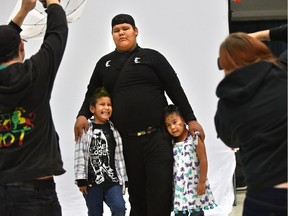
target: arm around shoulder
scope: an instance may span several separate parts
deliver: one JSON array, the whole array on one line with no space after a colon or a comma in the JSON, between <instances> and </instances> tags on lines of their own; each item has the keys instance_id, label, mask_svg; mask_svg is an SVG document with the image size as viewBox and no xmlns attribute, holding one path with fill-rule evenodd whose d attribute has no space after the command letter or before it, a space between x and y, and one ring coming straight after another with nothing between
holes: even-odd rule
<instances>
[{"instance_id":1,"label":"arm around shoulder","mask_svg":"<svg viewBox=\"0 0 288 216\"><path fill-rule=\"evenodd\" d=\"M83 132L83 128L85 132L87 132L89 128L89 126L88 119L83 115L79 115L76 120L74 127L74 131L75 141L77 141L82 138Z\"/></svg>"},{"instance_id":2,"label":"arm around shoulder","mask_svg":"<svg viewBox=\"0 0 288 216\"><path fill-rule=\"evenodd\" d=\"M196 131L197 131L201 134L199 134L200 139L204 142L205 138L205 133L201 125L195 120L190 120L192 121L187 122L189 129L189 130L192 135L193 136L194 136Z\"/></svg>"}]
</instances>

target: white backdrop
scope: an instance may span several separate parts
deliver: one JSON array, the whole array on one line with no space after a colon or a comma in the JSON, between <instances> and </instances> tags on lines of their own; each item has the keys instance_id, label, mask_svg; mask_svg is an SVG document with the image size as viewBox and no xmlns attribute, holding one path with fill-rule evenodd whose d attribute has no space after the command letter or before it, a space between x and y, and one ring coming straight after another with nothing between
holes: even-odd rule
<instances>
[{"instance_id":1,"label":"white backdrop","mask_svg":"<svg viewBox=\"0 0 288 216\"><path fill-rule=\"evenodd\" d=\"M73 168L74 140L73 130L75 118L83 100L87 85L95 65L99 58L114 49L111 33L111 20L117 13L127 13L133 16L139 29L138 43L142 47L154 48L164 54L176 71L197 117L206 132L206 144L209 168L208 177L218 206L216 209L207 211L206 215L221 216L227 215L231 212L234 198L232 179L235 163L234 153L217 138L214 125L214 116L217 105L217 99L215 95L216 86L223 77L223 73L217 69L216 61L218 54L218 47L228 33L228 0L183 0L179 1L155 0L107 0L103 1L89 0L80 19L69 25L69 36L66 50L54 87L51 103L55 125L60 137L60 142L66 173L56 178L58 195L62 206L63 216L85 216L87 211L84 200L74 183ZM1 1L0 23L6 22L18 0ZM25 44L27 58L39 49L41 40L30 40ZM109 209L105 206L104 215L111 215ZM129 211L128 195L125 195L127 210Z\"/></svg>"}]
</instances>

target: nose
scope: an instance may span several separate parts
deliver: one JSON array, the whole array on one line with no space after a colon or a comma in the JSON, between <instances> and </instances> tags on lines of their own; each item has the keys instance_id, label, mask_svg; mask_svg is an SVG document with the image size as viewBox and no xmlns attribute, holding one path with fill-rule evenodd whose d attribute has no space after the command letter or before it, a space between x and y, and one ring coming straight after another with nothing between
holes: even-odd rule
<instances>
[{"instance_id":1,"label":"nose","mask_svg":"<svg viewBox=\"0 0 288 216\"><path fill-rule=\"evenodd\" d=\"M124 30L120 30L120 35L124 35Z\"/></svg>"}]
</instances>

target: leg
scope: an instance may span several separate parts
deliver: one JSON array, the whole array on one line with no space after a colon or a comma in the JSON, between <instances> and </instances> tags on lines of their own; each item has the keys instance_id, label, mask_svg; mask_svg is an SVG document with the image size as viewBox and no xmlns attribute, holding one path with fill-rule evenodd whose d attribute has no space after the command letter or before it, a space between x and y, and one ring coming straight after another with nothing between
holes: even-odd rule
<instances>
[{"instance_id":1,"label":"leg","mask_svg":"<svg viewBox=\"0 0 288 216\"><path fill-rule=\"evenodd\" d=\"M185 213L182 211L180 211L176 214L175 212L175 216L189 216L189 212L186 211Z\"/></svg>"},{"instance_id":2,"label":"leg","mask_svg":"<svg viewBox=\"0 0 288 216\"><path fill-rule=\"evenodd\" d=\"M23 188L15 186L4 189L4 198L1 192L1 202L5 202L1 204L1 215L17 216L21 215L22 216L61 216L61 209L55 189L51 188L47 189L35 190L31 188ZM3 205L4 203L4 210L2 205Z\"/></svg>"},{"instance_id":3,"label":"leg","mask_svg":"<svg viewBox=\"0 0 288 216\"><path fill-rule=\"evenodd\" d=\"M2 185L0 185L0 211L2 215L3 213L3 216L9 216L10 214L9 210L8 212L8 207L6 203L7 203L6 194L5 195L6 191L6 190L4 186Z\"/></svg>"},{"instance_id":4,"label":"leg","mask_svg":"<svg viewBox=\"0 0 288 216\"><path fill-rule=\"evenodd\" d=\"M144 162L143 153L143 148L144 144L141 137L124 137L123 140L123 147L126 167L128 178L128 186L129 200L131 209L130 212L130 216L147 216L148 214L147 208L146 193L146 178Z\"/></svg>"},{"instance_id":5,"label":"leg","mask_svg":"<svg viewBox=\"0 0 288 216\"><path fill-rule=\"evenodd\" d=\"M193 214L192 212L190 216L204 216L204 211L201 209L199 212L195 211L193 211Z\"/></svg>"},{"instance_id":6,"label":"leg","mask_svg":"<svg viewBox=\"0 0 288 216\"><path fill-rule=\"evenodd\" d=\"M124 152L129 184L128 188L130 205L131 207L130 216L170 216L172 209L172 191L173 159L171 139L159 131L151 134L138 137L131 137L123 139L124 147Z\"/></svg>"},{"instance_id":7,"label":"leg","mask_svg":"<svg viewBox=\"0 0 288 216\"><path fill-rule=\"evenodd\" d=\"M287 189L280 189L272 188L267 190L251 194L248 192L244 201L244 203L243 216L255 216L253 215L269 216L273 215L274 216L282 216L287 215Z\"/></svg>"},{"instance_id":8,"label":"leg","mask_svg":"<svg viewBox=\"0 0 288 216\"><path fill-rule=\"evenodd\" d=\"M122 194L121 186L120 185L116 185L104 190L104 199L105 203L109 206L110 210L111 210L112 216L125 216L125 212L126 210L125 205L125 201Z\"/></svg>"},{"instance_id":9,"label":"leg","mask_svg":"<svg viewBox=\"0 0 288 216\"><path fill-rule=\"evenodd\" d=\"M88 187L88 194L84 195L83 195L85 199L87 208L88 208L88 216L99 216L103 215L103 190L102 188L97 186L92 186L94 187Z\"/></svg>"},{"instance_id":10,"label":"leg","mask_svg":"<svg viewBox=\"0 0 288 216\"><path fill-rule=\"evenodd\" d=\"M162 132L160 132L152 135L147 146L146 153L146 167L145 167L147 175L147 189L148 211L148 216L170 216L172 209L173 195L172 191L173 187L172 183L173 181L173 156L172 143L170 138L163 136Z\"/></svg>"}]
</instances>

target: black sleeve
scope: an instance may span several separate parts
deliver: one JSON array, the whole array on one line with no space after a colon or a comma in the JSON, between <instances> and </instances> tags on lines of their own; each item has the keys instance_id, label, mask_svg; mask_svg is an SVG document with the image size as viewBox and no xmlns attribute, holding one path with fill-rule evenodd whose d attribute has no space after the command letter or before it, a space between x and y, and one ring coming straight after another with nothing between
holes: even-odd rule
<instances>
[{"instance_id":1,"label":"black sleeve","mask_svg":"<svg viewBox=\"0 0 288 216\"><path fill-rule=\"evenodd\" d=\"M46 52L46 56L47 58L47 54L52 60L52 64L48 65L51 67L52 77L52 79L54 79L61 62L66 46L68 34L68 27L67 23L66 14L64 10L60 5L56 4L52 4L48 6L47 10L46 10L48 15L47 20L47 29L45 34L43 43L41 49L44 49Z\"/></svg>"},{"instance_id":2,"label":"black sleeve","mask_svg":"<svg viewBox=\"0 0 288 216\"><path fill-rule=\"evenodd\" d=\"M271 41L282 41L287 43L287 25L283 25L275 28L270 29L269 36Z\"/></svg>"},{"instance_id":3,"label":"black sleeve","mask_svg":"<svg viewBox=\"0 0 288 216\"><path fill-rule=\"evenodd\" d=\"M88 181L85 179L78 179L76 180L77 184L78 187L87 186L88 185Z\"/></svg>"},{"instance_id":4,"label":"black sleeve","mask_svg":"<svg viewBox=\"0 0 288 216\"><path fill-rule=\"evenodd\" d=\"M287 43L287 25L283 25L278 27L270 29L269 34L270 40L273 41L281 41ZM281 62L284 66L286 71L287 69L287 51L286 49L278 58L279 62Z\"/></svg>"},{"instance_id":5,"label":"black sleeve","mask_svg":"<svg viewBox=\"0 0 288 216\"><path fill-rule=\"evenodd\" d=\"M65 49L68 35L68 27L65 10L59 5L57 4L50 4L46 10L47 14L47 28L43 40L41 47L37 53L27 60L32 62L34 75L37 79L37 83L42 86L40 90L46 96L47 93L50 98L55 78L57 73L64 54Z\"/></svg>"},{"instance_id":6,"label":"black sleeve","mask_svg":"<svg viewBox=\"0 0 288 216\"><path fill-rule=\"evenodd\" d=\"M182 87L179 79L174 69L163 55L156 51L154 54L154 61L153 59L154 64L153 65L157 74L157 75L161 81L168 96L174 104L180 107L185 120L186 121L196 120L193 110L185 93Z\"/></svg>"},{"instance_id":7,"label":"black sleeve","mask_svg":"<svg viewBox=\"0 0 288 216\"><path fill-rule=\"evenodd\" d=\"M19 33L22 32L22 31L21 27L20 27L15 23L11 20L9 23L9 25L18 31Z\"/></svg>"}]
</instances>

